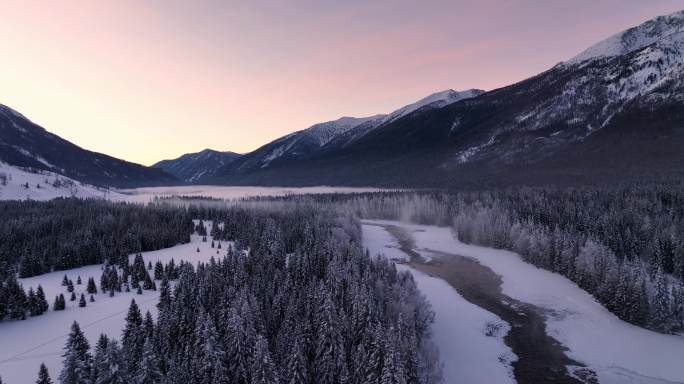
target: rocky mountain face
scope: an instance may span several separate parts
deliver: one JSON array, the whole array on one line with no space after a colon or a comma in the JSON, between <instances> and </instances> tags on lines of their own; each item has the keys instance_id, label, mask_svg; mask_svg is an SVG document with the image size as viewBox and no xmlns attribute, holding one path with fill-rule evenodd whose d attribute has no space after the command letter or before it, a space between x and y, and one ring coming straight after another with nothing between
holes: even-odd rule
<instances>
[{"instance_id":1,"label":"rocky mountain face","mask_svg":"<svg viewBox=\"0 0 684 384\"><path fill-rule=\"evenodd\" d=\"M183 181L190 183L194 183L203 177L208 177L214 175L217 170L240 157L240 154L228 151L222 152L209 149L206 149L200 152L185 154L175 159L167 160L163 160L153 165L152 167L161 169Z\"/></svg>"},{"instance_id":2,"label":"rocky mountain face","mask_svg":"<svg viewBox=\"0 0 684 384\"><path fill-rule=\"evenodd\" d=\"M263 166L242 168L228 165L217 173L214 182L233 184L298 185L330 184L341 185L445 186L530 184L542 183L571 184L674 176L681 177L684 172L684 99L683 74L684 11L659 17L615 35L589 48L577 56L538 75L509 86L453 102L438 108L421 108L369 128L352 128L332 139L320 149L303 158L289 158Z\"/></svg>"},{"instance_id":3,"label":"rocky mountain face","mask_svg":"<svg viewBox=\"0 0 684 384\"><path fill-rule=\"evenodd\" d=\"M177 184L179 180L162 170L147 167L83 149L47 131L43 128L33 123L21 114L6 106L0 104L0 160L12 165L24 167L30 167L55 172L79 181L100 186L131 187Z\"/></svg>"}]
</instances>

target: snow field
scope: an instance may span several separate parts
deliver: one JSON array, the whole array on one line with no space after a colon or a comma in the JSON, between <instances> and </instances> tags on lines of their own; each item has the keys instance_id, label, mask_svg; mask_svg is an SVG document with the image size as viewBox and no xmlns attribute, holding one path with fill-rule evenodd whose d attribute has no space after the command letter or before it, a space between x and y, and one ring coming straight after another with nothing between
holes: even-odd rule
<instances>
[{"instance_id":1,"label":"snow field","mask_svg":"<svg viewBox=\"0 0 684 384\"><path fill-rule=\"evenodd\" d=\"M61 370L63 349L72 322L76 320L93 347L101 332L118 339L125 324L125 317L132 299L136 301L143 315L149 310L156 319L159 291L143 291L143 295L137 295L134 291L117 293L111 298L108 293L100 292L99 283L103 265L93 265L65 271L59 271L34 277L18 280L27 292L30 286L36 289L39 284L43 287L50 309L41 316L30 317L22 321L5 321L0 324L0 375L5 383L11 384L35 382L41 361L45 363L54 382ZM202 236L192 235L191 242L165 249L141 253L146 263L160 261L165 264L173 258L177 266L181 260L192 263L207 262L213 257L222 257L226 253L230 242L221 242L222 249L218 250L211 247L212 236L207 236L207 242L202 242ZM73 281L77 297L77 301L69 301L70 295L61 284L64 274ZM99 293L94 295L96 301L91 303L86 292L86 285L89 277L95 278ZM64 294L67 308L63 311L54 311L52 307L55 297L60 293ZM77 306L81 292L86 293L87 305L84 309ZM82 281L81 285L75 284L79 275ZM134 255L129 255L129 261L133 263ZM211 223L206 223L209 232L211 228ZM157 281L158 288L161 282Z\"/></svg>"},{"instance_id":2,"label":"snow field","mask_svg":"<svg viewBox=\"0 0 684 384\"><path fill-rule=\"evenodd\" d=\"M126 196L90 185L83 184L61 175L52 172L32 173L16 167L0 162L0 200L49 200L60 197L99 198L122 199ZM53 185L55 180L61 181L59 186ZM2 180L6 177L6 185L3 185ZM24 187L27 182L29 184L29 188ZM36 187L40 184L40 188Z\"/></svg>"}]
</instances>

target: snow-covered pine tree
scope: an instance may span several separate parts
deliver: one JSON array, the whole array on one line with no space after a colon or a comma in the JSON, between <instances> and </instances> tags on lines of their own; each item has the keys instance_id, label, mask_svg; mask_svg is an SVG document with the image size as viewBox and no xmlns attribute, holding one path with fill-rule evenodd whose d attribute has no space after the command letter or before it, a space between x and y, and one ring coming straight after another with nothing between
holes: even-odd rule
<instances>
[{"instance_id":1,"label":"snow-covered pine tree","mask_svg":"<svg viewBox=\"0 0 684 384\"><path fill-rule=\"evenodd\" d=\"M39 371L38 378L36 382L36 384L52 384L52 381L49 375L48 369L47 368L44 363L41 363Z\"/></svg>"},{"instance_id":2,"label":"snow-covered pine tree","mask_svg":"<svg viewBox=\"0 0 684 384\"><path fill-rule=\"evenodd\" d=\"M338 382L345 364L345 358L344 341L341 334L341 326L338 322L336 310L329 294L325 291L322 306L316 318L316 332L317 336L314 363L314 372L316 382L322 384L333 384Z\"/></svg>"},{"instance_id":3,"label":"snow-covered pine tree","mask_svg":"<svg viewBox=\"0 0 684 384\"><path fill-rule=\"evenodd\" d=\"M141 362L135 375L134 384L157 384L162 382L163 377L160 371L158 358L154 351L152 342L150 339L146 339L143 345ZM204 383L210 383L208 382L198 381Z\"/></svg>"},{"instance_id":4,"label":"snow-covered pine tree","mask_svg":"<svg viewBox=\"0 0 684 384\"><path fill-rule=\"evenodd\" d=\"M97 287L94 278L90 277L88 280L87 287L87 293L92 295L97 293Z\"/></svg>"},{"instance_id":5,"label":"snow-covered pine tree","mask_svg":"<svg viewBox=\"0 0 684 384\"><path fill-rule=\"evenodd\" d=\"M219 384L227 381L228 375L227 369L225 365L225 353L217 331L212 320L203 308L201 308L196 324L195 334L196 344L194 348L195 353L193 363L193 371L199 382L210 384Z\"/></svg>"},{"instance_id":6,"label":"snow-covered pine tree","mask_svg":"<svg viewBox=\"0 0 684 384\"><path fill-rule=\"evenodd\" d=\"M130 384L131 382L126 378L123 360L121 356L121 350L117 341L115 340L108 340L107 344L96 357L96 362L95 362L97 373L95 384Z\"/></svg>"},{"instance_id":7,"label":"snow-covered pine tree","mask_svg":"<svg viewBox=\"0 0 684 384\"><path fill-rule=\"evenodd\" d=\"M299 338L296 333L287 357L283 371L282 380L284 384L307 384L308 382L309 375L307 367L307 359L301 347L302 342Z\"/></svg>"},{"instance_id":8,"label":"snow-covered pine tree","mask_svg":"<svg viewBox=\"0 0 684 384\"><path fill-rule=\"evenodd\" d=\"M123 360L125 364L126 371L134 375L138 370L139 365L142 354L142 350L144 343L144 334L141 327L143 320L139 309L134 299L132 300L125 320L125 326L122 335L122 348Z\"/></svg>"},{"instance_id":9,"label":"snow-covered pine tree","mask_svg":"<svg viewBox=\"0 0 684 384\"><path fill-rule=\"evenodd\" d=\"M46 297L43 289L41 285L38 285L38 287L36 293L36 297L38 305L38 308L41 314L45 312L49 309L49 305L46 299Z\"/></svg>"},{"instance_id":10,"label":"snow-covered pine tree","mask_svg":"<svg viewBox=\"0 0 684 384\"><path fill-rule=\"evenodd\" d=\"M252 358L251 371L252 378L251 383L256 384L278 384L279 382L277 371L272 361L268 347L268 341L262 336L257 334L257 339L255 347L254 354Z\"/></svg>"},{"instance_id":11,"label":"snow-covered pine tree","mask_svg":"<svg viewBox=\"0 0 684 384\"><path fill-rule=\"evenodd\" d=\"M651 324L654 328L667 333L673 331L672 316L671 297L666 275L659 269L655 278L655 283L651 307Z\"/></svg>"},{"instance_id":12,"label":"snow-covered pine tree","mask_svg":"<svg viewBox=\"0 0 684 384\"><path fill-rule=\"evenodd\" d=\"M64 349L64 356L63 368L60 374L59 380L61 384L90 384L91 378L91 356L89 352L90 347L87 340L81 331L77 322L73 322L71 331Z\"/></svg>"}]
</instances>

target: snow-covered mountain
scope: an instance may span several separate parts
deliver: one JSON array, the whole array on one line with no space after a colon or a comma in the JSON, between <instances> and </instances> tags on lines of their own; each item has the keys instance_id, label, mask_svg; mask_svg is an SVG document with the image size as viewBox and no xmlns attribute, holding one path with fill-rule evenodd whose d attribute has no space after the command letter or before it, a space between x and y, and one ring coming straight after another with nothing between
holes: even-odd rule
<instances>
[{"instance_id":1,"label":"snow-covered mountain","mask_svg":"<svg viewBox=\"0 0 684 384\"><path fill-rule=\"evenodd\" d=\"M161 170L147 167L83 149L35 124L16 111L4 105L0 105L0 160L12 165L40 169L62 174L72 179L91 184L124 187L163 185L178 183L177 179Z\"/></svg>"},{"instance_id":2,"label":"snow-covered mountain","mask_svg":"<svg viewBox=\"0 0 684 384\"><path fill-rule=\"evenodd\" d=\"M434 109L443 107L461 100L475 97L485 92L485 91L477 89L471 89L463 91L456 91L452 89L434 93L414 103L405 106L385 116L381 123L389 123L416 111L423 108L430 108Z\"/></svg>"},{"instance_id":3,"label":"snow-covered mountain","mask_svg":"<svg viewBox=\"0 0 684 384\"><path fill-rule=\"evenodd\" d=\"M681 46L684 41L684 11L679 11L672 14L664 16L660 16L647 21L640 25L626 30L609 37L590 47L574 57L565 62L568 64L576 64L588 60L618 56L642 49L653 44L661 44Z\"/></svg>"},{"instance_id":4,"label":"snow-covered mountain","mask_svg":"<svg viewBox=\"0 0 684 384\"><path fill-rule=\"evenodd\" d=\"M48 200L60 197L97 198L103 198L121 200L124 196L114 191L107 189L85 184L53 172L37 169L31 169L12 166L4 162L0 162L0 200Z\"/></svg>"},{"instance_id":5,"label":"snow-covered mountain","mask_svg":"<svg viewBox=\"0 0 684 384\"><path fill-rule=\"evenodd\" d=\"M658 17L615 35L589 48L575 57L529 79L485 93L473 92L464 100L443 92L398 110L396 120L389 114L376 123L353 127L336 135L324 145L302 156L286 156L295 134L278 140L220 170L215 181L232 184L293 185L356 185L409 186L480 185L520 183L554 183L603 182L684 174L684 11Z\"/></svg>"},{"instance_id":6,"label":"snow-covered mountain","mask_svg":"<svg viewBox=\"0 0 684 384\"><path fill-rule=\"evenodd\" d=\"M463 99L474 97L485 92L480 90L472 89L464 91L455 91L450 89L432 94L413 103L404 106L388 114L380 114L364 118L345 117L332 121L316 124L306 129L292 133L277 139L245 155L216 172L216 176L208 174L203 180L215 183L215 179L227 174L237 173L242 174L279 166L292 161L300 161L350 145L381 126L391 123L418 111L442 108Z\"/></svg>"},{"instance_id":7,"label":"snow-covered mountain","mask_svg":"<svg viewBox=\"0 0 684 384\"><path fill-rule=\"evenodd\" d=\"M163 160L151 166L159 168L169 173L186 182L192 183L204 177L213 175L217 170L233 161L241 155L228 151L221 152L209 149L204 150L196 153L185 154L175 159L167 160Z\"/></svg>"}]
</instances>

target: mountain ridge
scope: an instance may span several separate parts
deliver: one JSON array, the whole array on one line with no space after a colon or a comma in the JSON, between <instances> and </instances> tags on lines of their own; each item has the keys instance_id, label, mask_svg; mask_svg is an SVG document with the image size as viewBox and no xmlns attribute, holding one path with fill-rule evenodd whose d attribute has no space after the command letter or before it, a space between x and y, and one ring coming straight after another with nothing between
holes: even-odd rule
<instances>
[{"instance_id":1,"label":"mountain ridge","mask_svg":"<svg viewBox=\"0 0 684 384\"><path fill-rule=\"evenodd\" d=\"M54 172L85 183L101 186L128 187L167 185L178 183L177 179L161 170L150 168L103 154L84 149L48 131L44 128L32 122L22 114L7 106L0 104L0 160L14 166L29 167Z\"/></svg>"}]
</instances>

